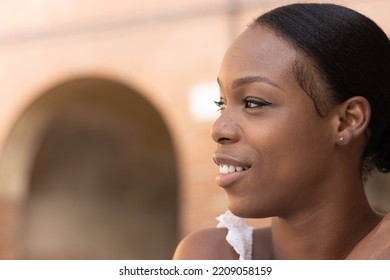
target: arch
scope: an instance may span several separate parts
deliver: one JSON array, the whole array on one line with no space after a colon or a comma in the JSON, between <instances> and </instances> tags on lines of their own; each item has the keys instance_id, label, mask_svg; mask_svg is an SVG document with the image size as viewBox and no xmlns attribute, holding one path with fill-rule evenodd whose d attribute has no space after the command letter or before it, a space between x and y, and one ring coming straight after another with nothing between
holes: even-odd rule
<instances>
[{"instance_id":1,"label":"arch","mask_svg":"<svg viewBox=\"0 0 390 280\"><path fill-rule=\"evenodd\" d=\"M15 125L3 152L0 167L0 180L8 186L1 195L9 200L22 202L23 209L20 213L19 235L20 257L34 259L166 259L171 257L177 241L177 195L178 181L175 153L170 135L162 117L150 103L134 90L121 83L101 78L90 77L71 80L47 91L24 112Z\"/></svg>"}]
</instances>

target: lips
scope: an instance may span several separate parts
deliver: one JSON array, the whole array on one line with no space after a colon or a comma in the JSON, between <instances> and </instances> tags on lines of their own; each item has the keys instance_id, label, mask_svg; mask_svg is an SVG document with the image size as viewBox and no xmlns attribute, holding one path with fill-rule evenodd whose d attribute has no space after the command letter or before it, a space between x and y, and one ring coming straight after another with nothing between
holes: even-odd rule
<instances>
[{"instance_id":1,"label":"lips","mask_svg":"<svg viewBox=\"0 0 390 280\"><path fill-rule=\"evenodd\" d=\"M216 181L219 186L225 188L233 184L242 178L249 169L250 169L251 165L243 161L229 155L223 154L214 154L214 160L217 165L219 165L219 173L216 177Z\"/></svg>"}]
</instances>

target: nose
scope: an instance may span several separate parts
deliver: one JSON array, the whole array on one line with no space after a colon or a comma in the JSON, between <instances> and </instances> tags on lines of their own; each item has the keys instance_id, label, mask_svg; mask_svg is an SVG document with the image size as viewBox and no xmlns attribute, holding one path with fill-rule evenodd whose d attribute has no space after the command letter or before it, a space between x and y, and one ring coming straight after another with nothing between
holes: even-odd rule
<instances>
[{"instance_id":1,"label":"nose","mask_svg":"<svg viewBox=\"0 0 390 280\"><path fill-rule=\"evenodd\" d=\"M233 143L238 141L239 139L239 128L235 119L234 117L229 114L227 110L226 111L222 113L220 117L215 121L212 127L211 134L212 138L216 143L221 144Z\"/></svg>"}]
</instances>

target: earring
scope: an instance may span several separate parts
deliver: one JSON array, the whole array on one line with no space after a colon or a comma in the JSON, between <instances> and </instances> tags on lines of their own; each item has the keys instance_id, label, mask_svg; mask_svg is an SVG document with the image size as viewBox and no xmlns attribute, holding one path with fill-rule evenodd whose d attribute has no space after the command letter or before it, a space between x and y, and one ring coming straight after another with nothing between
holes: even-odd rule
<instances>
[{"instance_id":1,"label":"earring","mask_svg":"<svg viewBox=\"0 0 390 280\"><path fill-rule=\"evenodd\" d=\"M337 144L340 145L344 145L344 137L342 136L341 135L337 141Z\"/></svg>"}]
</instances>

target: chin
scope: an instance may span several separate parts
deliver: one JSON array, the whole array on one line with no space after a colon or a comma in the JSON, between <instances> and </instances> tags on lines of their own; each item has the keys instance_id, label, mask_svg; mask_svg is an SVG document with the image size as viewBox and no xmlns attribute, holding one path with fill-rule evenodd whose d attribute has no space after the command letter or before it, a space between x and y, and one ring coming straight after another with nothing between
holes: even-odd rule
<instances>
[{"instance_id":1,"label":"chin","mask_svg":"<svg viewBox=\"0 0 390 280\"><path fill-rule=\"evenodd\" d=\"M267 214L268 213L262 213L265 212L260 210L262 209L254 209L251 207L246 208L246 207L234 205L229 204L229 210L236 216L243 218L267 218L272 216Z\"/></svg>"},{"instance_id":2,"label":"chin","mask_svg":"<svg viewBox=\"0 0 390 280\"><path fill-rule=\"evenodd\" d=\"M244 218L254 218L252 219L261 218L267 218L271 217L276 216L275 213L273 213L272 209L267 209L264 204L263 207L258 207L259 204L255 203L249 205L246 203L240 203L236 201L229 200L228 205L228 209L236 216Z\"/></svg>"}]
</instances>

